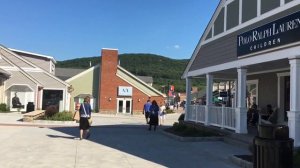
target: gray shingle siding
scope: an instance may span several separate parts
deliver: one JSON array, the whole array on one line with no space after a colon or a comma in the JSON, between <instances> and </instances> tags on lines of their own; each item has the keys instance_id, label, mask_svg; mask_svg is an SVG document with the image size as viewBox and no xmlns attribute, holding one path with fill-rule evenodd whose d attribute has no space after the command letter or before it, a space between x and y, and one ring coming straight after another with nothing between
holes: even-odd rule
<instances>
[{"instance_id":1,"label":"gray shingle siding","mask_svg":"<svg viewBox=\"0 0 300 168\"><path fill-rule=\"evenodd\" d=\"M201 47L189 70L190 71L191 71L208 67L233 61L237 60L237 51L236 47L237 47L236 41L237 39L237 35L263 25L271 22L280 18L296 12L300 10L300 5L298 5L294 7L263 20L251 25L225 36L215 40L202 46Z\"/></svg>"}]
</instances>

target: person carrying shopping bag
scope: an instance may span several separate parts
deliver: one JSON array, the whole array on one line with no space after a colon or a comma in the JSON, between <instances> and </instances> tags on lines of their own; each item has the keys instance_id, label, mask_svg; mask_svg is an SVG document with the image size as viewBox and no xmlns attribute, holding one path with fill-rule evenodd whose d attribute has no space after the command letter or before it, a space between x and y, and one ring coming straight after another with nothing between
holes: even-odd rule
<instances>
[{"instance_id":1,"label":"person carrying shopping bag","mask_svg":"<svg viewBox=\"0 0 300 168\"><path fill-rule=\"evenodd\" d=\"M81 140L85 137L87 140L90 136L89 128L91 127L91 112L90 97L89 98L88 96L84 98L84 104L83 102L80 106L79 113L80 111L80 119L79 123L80 133L80 140Z\"/></svg>"}]
</instances>

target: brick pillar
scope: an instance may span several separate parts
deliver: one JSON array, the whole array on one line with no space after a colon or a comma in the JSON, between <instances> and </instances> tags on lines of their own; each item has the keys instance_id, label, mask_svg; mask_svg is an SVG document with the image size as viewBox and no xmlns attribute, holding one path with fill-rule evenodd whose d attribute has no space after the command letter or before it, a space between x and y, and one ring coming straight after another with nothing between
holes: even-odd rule
<instances>
[{"instance_id":1,"label":"brick pillar","mask_svg":"<svg viewBox=\"0 0 300 168\"><path fill-rule=\"evenodd\" d=\"M113 112L110 110L115 109L116 109L116 104L117 88L116 84L118 79L117 79L116 75L118 63L118 50L116 49L102 49L101 54L101 58L100 75L99 80L100 78L99 85L99 112L105 113L109 113Z\"/></svg>"}]
</instances>

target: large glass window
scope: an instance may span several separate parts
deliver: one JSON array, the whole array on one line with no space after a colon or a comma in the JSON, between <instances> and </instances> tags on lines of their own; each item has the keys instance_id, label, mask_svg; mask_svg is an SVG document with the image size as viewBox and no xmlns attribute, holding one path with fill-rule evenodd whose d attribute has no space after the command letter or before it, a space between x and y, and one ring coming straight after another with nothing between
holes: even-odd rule
<instances>
[{"instance_id":1,"label":"large glass window","mask_svg":"<svg viewBox=\"0 0 300 168\"><path fill-rule=\"evenodd\" d=\"M214 23L214 35L217 35L223 32L224 30L224 9L223 7L219 14L217 18Z\"/></svg>"},{"instance_id":2,"label":"large glass window","mask_svg":"<svg viewBox=\"0 0 300 168\"><path fill-rule=\"evenodd\" d=\"M206 40L212 38L212 29L210 29L210 30L206 37Z\"/></svg>"},{"instance_id":3,"label":"large glass window","mask_svg":"<svg viewBox=\"0 0 300 168\"><path fill-rule=\"evenodd\" d=\"M257 0L243 0L242 7L242 22L245 22L256 17L257 15Z\"/></svg>"},{"instance_id":4,"label":"large glass window","mask_svg":"<svg viewBox=\"0 0 300 168\"><path fill-rule=\"evenodd\" d=\"M227 30L234 27L238 25L239 21L239 1L237 0L235 1L234 1L227 6L227 27L226 25Z\"/></svg>"},{"instance_id":5,"label":"large glass window","mask_svg":"<svg viewBox=\"0 0 300 168\"><path fill-rule=\"evenodd\" d=\"M247 106L248 108L252 106L254 104L258 105L258 80L255 80L251 81L247 81Z\"/></svg>"},{"instance_id":6,"label":"large glass window","mask_svg":"<svg viewBox=\"0 0 300 168\"><path fill-rule=\"evenodd\" d=\"M261 0L261 12L262 14L267 12L280 6L280 0Z\"/></svg>"}]
</instances>

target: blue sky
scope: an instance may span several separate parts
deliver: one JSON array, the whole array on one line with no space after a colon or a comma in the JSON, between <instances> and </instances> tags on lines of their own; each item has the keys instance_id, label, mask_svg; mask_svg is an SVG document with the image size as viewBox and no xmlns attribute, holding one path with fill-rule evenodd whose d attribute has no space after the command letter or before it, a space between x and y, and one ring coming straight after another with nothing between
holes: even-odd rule
<instances>
[{"instance_id":1,"label":"blue sky","mask_svg":"<svg viewBox=\"0 0 300 168\"><path fill-rule=\"evenodd\" d=\"M150 53L157 54L176 59L186 59L190 58L202 34L220 0L0 0L0 18L1 22L0 27L0 44L7 47L52 56L57 60L63 60L100 55L101 48L115 48L119 49L119 53Z\"/></svg>"}]
</instances>

